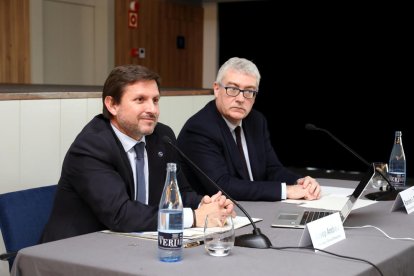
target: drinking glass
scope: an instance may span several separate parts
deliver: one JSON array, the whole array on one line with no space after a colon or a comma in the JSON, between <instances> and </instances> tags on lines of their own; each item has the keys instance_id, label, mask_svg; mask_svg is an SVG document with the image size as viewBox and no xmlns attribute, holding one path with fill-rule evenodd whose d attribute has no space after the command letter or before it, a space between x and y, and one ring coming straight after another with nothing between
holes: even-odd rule
<instances>
[{"instance_id":1,"label":"drinking glass","mask_svg":"<svg viewBox=\"0 0 414 276\"><path fill-rule=\"evenodd\" d=\"M234 245L235 238L235 234L233 220L231 215L224 215L221 213L211 213L206 216L204 227L204 243L206 251L212 256L227 256L230 252Z\"/></svg>"},{"instance_id":2,"label":"drinking glass","mask_svg":"<svg viewBox=\"0 0 414 276\"><path fill-rule=\"evenodd\" d=\"M377 170L380 170L386 178L388 173L388 167L387 163L381 162L375 162L374 165L375 171L373 176L371 180L371 183L372 187L378 189L383 186L387 184L386 180L384 178Z\"/></svg>"}]
</instances>

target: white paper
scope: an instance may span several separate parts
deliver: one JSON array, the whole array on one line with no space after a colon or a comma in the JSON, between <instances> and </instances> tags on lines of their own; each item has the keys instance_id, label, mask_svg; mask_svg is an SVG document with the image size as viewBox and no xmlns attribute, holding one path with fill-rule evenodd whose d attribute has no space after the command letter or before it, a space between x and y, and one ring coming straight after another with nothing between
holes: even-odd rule
<instances>
[{"instance_id":1,"label":"white paper","mask_svg":"<svg viewBox=\"0 0 414 276\"><path fill-rule=\"evenodd\" d=\"M322 191L322 197L327 196L331 196L346 197L350 196L354 191L356 189L348 188L337 187L327 186L323 186L321 187Z\"/></svg>"},{"instance_id":2,"label":"white paper","mask_svg":"<svg viewBox=\"0 0 414 276\"><path fill-rule=\"evenodd\" d=\"M184 244L194 241L202 240L204 235L203 231L205 230L201 227L196 228L190 228L184 229L183 236ZM126 233L120 232L115 232L108 230L104 230L100 232L104 233L117 234L152 240L157 240L158 236L157 231L137 232L130 232ZM234 226L234 230L248 225L251 223L247 217L240 216L236 216L233 220ZM252 218L253 222L257 222L263 220L260 218Z\"/></svg>"},{"instance_id":3,"label":"white paper","mask_svg":"<svg viewBox=\"0 0 414 276\"><path fill-rule=\"evenodd\" d=\"M331 210L335 210L340 211L344 206L348 199L348 197L338 196L332 195L330 196L326 196L318 200L308 201L307 202L299 206L301 207L308 208L317 208ZM377 203L377 201L367 200L361 199L361 198L356 201L356 202L352 209L353 210L354 210L371 205Z\"/></svg>"}]
</instances>

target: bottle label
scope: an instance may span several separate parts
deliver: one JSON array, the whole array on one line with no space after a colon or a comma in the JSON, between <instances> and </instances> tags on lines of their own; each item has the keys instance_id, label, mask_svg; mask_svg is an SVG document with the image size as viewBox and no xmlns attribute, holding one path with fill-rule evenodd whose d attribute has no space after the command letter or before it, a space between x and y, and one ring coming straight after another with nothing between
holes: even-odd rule
<instances>
[{"instance_id":1,"label":"bottle label","mask_svg":"<svg viewBox=\"0 0 414 276\"><path fill-rule=\"evenodd\" d=\"M183 236L183 232L172 233L160 232L159 230L158 235L158 246L163 249L177 249L182 247Z\"/></svg>"},{"instance_id":2,"label":"bottle label","mask_svg":"<svg viewBox=\"0 0 414 276\"><path fill-rule=\"evenodd\" d=\"M405 175L404 173L388 172L389 180L393 185L400 186L405 185Z\"/></svg>"}]
</instances>

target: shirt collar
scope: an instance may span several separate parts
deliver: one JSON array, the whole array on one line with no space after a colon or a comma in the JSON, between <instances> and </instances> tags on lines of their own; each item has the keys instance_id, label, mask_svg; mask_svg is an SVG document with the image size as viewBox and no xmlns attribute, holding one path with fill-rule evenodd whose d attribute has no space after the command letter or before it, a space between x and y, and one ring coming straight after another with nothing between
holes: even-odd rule
<instances>
[{"instance_id":1,"label":"shirt collar","mask_svg":"<svg viewBox=\"0 0 414 276\"><path fill-rule=\"evenodd\" d=\"M145 140L145 136L144 136L138 141L123 133L119 130L111 123L111 126L114 131L116 135L120 141L125 151L125 152L129 152L138 142L146 142Z\"/></svg>"},{"instance_id":2,"label":"shirt collar","mask_svg":"<svg viewBox=\"0 0 414 276\"><path fill-rule=\"evenodd\" d=\"M227 125L231 131L235 131L233 130L238 126L242 127L242 122L241 120L239 125L235 125L233 124L229 121L223 116L222 117L225 121Z\"/></svg>"}]
</instances>

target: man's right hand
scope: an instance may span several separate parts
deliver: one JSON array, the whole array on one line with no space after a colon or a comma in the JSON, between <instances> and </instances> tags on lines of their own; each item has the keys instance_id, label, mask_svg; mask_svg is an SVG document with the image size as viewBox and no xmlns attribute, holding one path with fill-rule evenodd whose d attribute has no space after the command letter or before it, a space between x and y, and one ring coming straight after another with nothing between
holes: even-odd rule
<instances>
[{"instance_id":1,"label":"man's right hand","mask_svg":"<svg viewBox=\"0 0 414 276\"><path fill-rule=\"evenodd\" d=\"M227 199L219 190L219 192L210 197L211 196L204 196L200 204L198 209L195 210L197 227L203 227L206 215L210 213L216 212L220 212L224 215L230 215L233 217L237 216L234 210L234 205L231 200Z\"/></svg>"},{"instance_id":2,"label":"man's right hand","mask_svg":"<svg viewBox=\"0 0 414 276\"><path fill-rule=\"evenodd\" d=\"M321 192L321 188L319 184L314 178L308 176L300 179L298 179L297 184L293 185L288 185L286 186L287 192L287 198L290 199L298 199L315 200L320 198Z\"/></svg>"}]
</instances>

